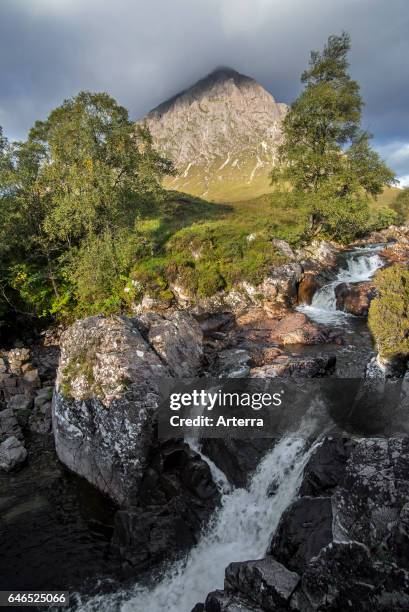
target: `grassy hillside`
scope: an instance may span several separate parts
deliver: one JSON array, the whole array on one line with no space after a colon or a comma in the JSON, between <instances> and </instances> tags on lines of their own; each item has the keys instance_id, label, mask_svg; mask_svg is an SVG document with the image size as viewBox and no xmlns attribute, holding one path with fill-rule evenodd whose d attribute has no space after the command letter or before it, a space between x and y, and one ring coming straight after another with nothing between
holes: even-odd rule
<instances>
[{"instance_id":1,"label":"grassy hillside","mask_svg":"<svg viewBox=\"0 0 409 612\"><path fill-rule=\"evenodd\" d=\"M133 292L132 297L137 299L147 292L153 297L169 303L173 297L170 289L175 283L188 295L209 296L219 290L232 288L237 282L244 279L255 283L260 282L272 266L284 262L286 258L272 246L272 238L281 238L296 246L299 242L306 226L308 214L302 207L295 207L282 195L268 194L241 201L226 203L213 203L178 192L169 192L167 201L160 213L154 211L147 213L141 222L140 229L149 241L155 245L152 255L140 261L131 273ZM397 189L388 189L379 199L371 202L372 217L375 221L380 210L388 206L396 198Z\"/></svg>"},{"instance_id":2,"label":"grassy hillside","mask_svg":"<svg viewBox=\"0 0 409 612\"><path fill-rule=\"evenodd\" d=\"M231 288L239 281L244 279L259 283L272 266L284 262L286 258L272 246L272 238L282 238L294 244L298 242L305 226L306 210L291 208L282 198L268 194L249 200L227 204L209 203L203 200L175 192L170 194L164 210L160 215L146 216L142 223L141 230L156 247L153 256L140 261L131 274L134 290L142 295L147 291L153 296L165 301L173 299L169 288L173 283L183 287L184 292L191 295L208 296L219 290Z\"/></svg>"},{"instance_id":3,"label":"grassy hillside","mask_svg":"<svg viewBox=\"0 0 409 612\"><path fill-rule=\"evenodd\" d=\"M272 188L270 182L271 163L267 163L254 155L245 157L244 155L225 165L226 160L219 158L206 168L198 165L188 168L175 177L165 179L164 184L166 188L180 191L194 196L198 196L214 202L237 202L250 200L271 192Z\"/></svg>"}]
</instances>

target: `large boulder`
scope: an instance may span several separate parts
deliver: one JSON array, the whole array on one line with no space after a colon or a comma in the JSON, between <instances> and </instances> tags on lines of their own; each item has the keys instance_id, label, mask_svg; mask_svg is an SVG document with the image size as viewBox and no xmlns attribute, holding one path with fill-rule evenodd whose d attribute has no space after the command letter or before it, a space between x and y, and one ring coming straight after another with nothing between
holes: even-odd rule
<instances>
[{"instance_id":1,"label":"large boulder","mask_svg":"<svg viewBox=\"0 0 409 612\"><path fill-rule=\"evenodd\" d=\"M135 501L153 437L155 417L160 400L162 378L189 372L192 376L198 366L202 334L198 324L188 315L184 315L182 327L186 331L183 338L175 334L175 326L171 318L154 319L149 321L116 316L107 317L97 316L77 321L61 335L61 355L53 402L53 426L57 453L61 461L120 504L131 504ZM149 333L156 344L156 348L149 342Z\"/></svg>"},{"instance_id":2,"label":"large boulder","mask_svg":"<svg viewBox=\"0 0 409 612\"><path fill-rule=\"evenodd\" d=\"M156 442L150 453L147 466L139 489L138 506L117 511L112 545L131 569L144 569L163 562L168 562L197 543L201 529L217 505L220 495L213 481L208 464L183 441Z\"/></svg>"},{"instance_id":3,"label":"large boulder","mask_svg":"<svg viewBox=\"0 0 409 612\"><path fill-rule=\"evenodd\" d=\"M260 605L263 610L270 611L276 610L278 606L285 606L297 586L300 579L298 574L289 570L280 563L271 557L266 557L261 560L231 563L226 569L225 574L225 590L238 591L252 601Z\"/></svg>"},{"instance_id":4,"label":"large boulder","mask_svg":"<svg viewBox=\"0 0 409 612\"><path fill-rule=\"evenodd\" d=\"M203 356L203 335L199 323L185 312L176 311L170 315L165 314L149 313L141 316L137 321L137 325L148 341L150 345L167 365L174 376L181 378L194 377L200 368Z\"/></svg>"},{"instance_id":5,"label":"large boulder","mask_svg":"<svg viewBox=\"0 0 409 612\"><path fill-rule=\"evenodd\" d=\"M281 518L276 532L272 540L269 553L282 563L292 570L300 572L305 568L310 560L319 553L319 551L332 541L333 536L332 529L332 514L331 499L327 497L302 497L290 505Z\"/></svg>"},{"instance_id":6,"label":"large boulder","mask_svg":"<svg viewBox=\"0 0 409 612\"><path fill-rule=\"evenodd\" d=\"M372 299L376 296L376 289L373 283L370 280L369 282L357 283L342 283L337 286L335 290L336 300L336 308L340 310L356 316L365 317L367 316Z\"/></svg>"},{"instance_id":7,"label":"large boulder","mask_svg":"<svg viewBox=\"0 0 409 612\"><path fill-rule=\"evenodd\" d=\"M249 479L254 472L265 453L272 448L274 441L270 438L259 438L241 439L229 438L225 439L217 438L206 438L202 440L201 449L205 454L226 476L231 484L238 487L244 487L248 485Z\"/></svg>"},{"instance_id":8,"label":"large boulder","mask_svg":"<svg viewBox=\"0 0 409 612\"><path fill-rule=\"evenodd\" d=\"M337 266L339 253L340 251L339 246L324 240L313 240L310 244L299 250L298 257L304 262L315 264L316 269L333 267Z\"/></svg>"},{"instance_id":9,"label":"large boulder","mask_svg":"<svg viewBox=\"0 0 409 612\"><path fill-rule=\"evenodd\" d=\"M298 286L298 304L311 304L313 297L317 290L321 287L323 283L319 281L317 274L313 272L308 272L304 274L304 275Z\"/></svg>"},{"instance_id":10,"label":"large boulder","mask_svg":"<svg viewBox=\"0 0 409 612\"><path fill-rule=\"evenodd\" d=\"M312 455L304 469L303 478L299 493L303 496L327 496L332 494L337 486L343 479L346 468L346 463L350 455L353 448L353 442L347 439L326 437Z\"/></svg>"},{"instance_id":11,"label":"large boulder","mask_svg":"<svg viewBox=\"0 0 409 612\"><path fill-rule=\"evenodd\" d=\"M334 536L340 540L356 540L365 544L370 548L381 547L388 548L388 543L392 535L400 525L400 517L404 507L409 501L409 438L391 439L363 439L357 443L346 464L345 475L333 498L334 526Z\"/></svg>"}]
</instances>

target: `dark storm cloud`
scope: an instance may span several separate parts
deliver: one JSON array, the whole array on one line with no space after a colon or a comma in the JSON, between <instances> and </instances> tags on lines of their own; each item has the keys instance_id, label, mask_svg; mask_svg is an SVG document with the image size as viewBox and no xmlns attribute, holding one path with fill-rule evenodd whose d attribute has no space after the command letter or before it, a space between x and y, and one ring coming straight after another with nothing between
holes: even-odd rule
<instances>
[{"instance_id":1,"label":"dark storm cloud","mask_svg":"<svg viewBox=\"0 0 409 612\"><path fill-rule=\"evenodd\" d=\"M299 76L306 65L310 49L321 48L328 35L346 30L352 34L351 73L359 80L366 103L364 126L375 134L377 145L400 175L409 175L409 35L409 0L210 0L0 0L0 123L10 138L23 137L35 119L42 118L65 97L76 94L81 89L106 90L127 107L134 118L142 116L151 108L219 65L229 65L257 79L280 101L291 102L299 91Z\"/></svg>"}]
</instances>

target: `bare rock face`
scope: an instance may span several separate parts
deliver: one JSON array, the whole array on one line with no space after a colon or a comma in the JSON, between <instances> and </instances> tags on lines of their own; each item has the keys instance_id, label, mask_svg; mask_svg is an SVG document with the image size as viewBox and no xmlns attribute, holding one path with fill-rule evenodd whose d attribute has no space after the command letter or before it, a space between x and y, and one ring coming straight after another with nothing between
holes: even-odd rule
<instances>
[{"instance_id":1,"label":"bare rock face","mask_svg":"<svg viewBox=\"0 0 409 612\"><path fill-rule=\"evenodd\" d=\"M262 195L271 189L268 176L272 166L276 161L277 146L281 140L281 125L288 106L276 102L270 93L254 80L229 68L222 68L213 72L196 84L150 111L144 119L150 129L156 147L173 161L178 171L178 177L169 180L167 186L187 193L221 201L240 199L247 195Z\"/></svg>"},{"instance_id":2,"label":"bare rock face","mask_svg":"<svg viewBox=\"0 0 409 612\"><path fill-rule=\"evenodd\" d=\"M181 327L185 334L183 338L174 333L174 323L169 319L155 317L151 322L123 317L91 317L77 322L63 333L61 339L61 355L53 403L53 426L57 453L61 461L120 504L130 504L135 500L153 436L154 419L160 399L160 380L187 370L193 374L199 363L202 333L197 323L189 315L185 315ZM150 330L160 345L163 358L149 341Z\"/></svg>"},{"instance_id":3,"label":"bare rock face","mask_svg":"<svg viewBox=\"0 0 409 612\"><path fill-rule=\"evenodd\" d=\"M369 282L357 283L342 283L336 287L335 291L336 297L336 306L338 310L342 310L356 316L364 317L368 315L370 303L376 294L376 289L373 283L370 280Z\"/></svg>"}]
</instances>

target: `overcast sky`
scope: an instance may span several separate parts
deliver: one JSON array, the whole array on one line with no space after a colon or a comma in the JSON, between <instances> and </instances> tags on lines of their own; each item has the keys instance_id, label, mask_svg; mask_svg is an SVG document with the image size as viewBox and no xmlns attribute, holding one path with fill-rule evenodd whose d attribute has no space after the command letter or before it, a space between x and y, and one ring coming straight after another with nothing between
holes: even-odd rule
<instances>
[{"instance_id":1,"label":"overcast sky","mask_svg":"<svg viewBox=\"0 0 409 612\"><path fill-rule=\"evenodd\" d=\"M310 49L321 49L328 35L346 30L352 35L351 73L360 82L365 102L364 127L374 134L377 148L405 183L409 183L409 0L0 0L0 123L9 139L24 138L35 119L45 118L51 109L82 89L108 92L129 109L132 118L139 118L156 105L221 65L227 65L256 79L280 101L290 103L300 90L299 77L307 63Z\"/></svg>"}]
</instances>

